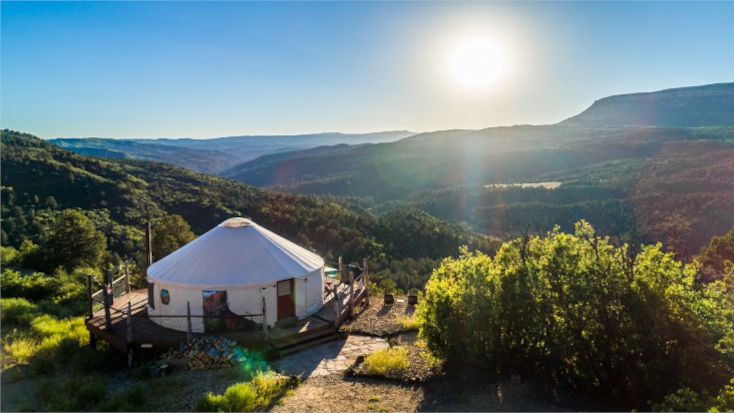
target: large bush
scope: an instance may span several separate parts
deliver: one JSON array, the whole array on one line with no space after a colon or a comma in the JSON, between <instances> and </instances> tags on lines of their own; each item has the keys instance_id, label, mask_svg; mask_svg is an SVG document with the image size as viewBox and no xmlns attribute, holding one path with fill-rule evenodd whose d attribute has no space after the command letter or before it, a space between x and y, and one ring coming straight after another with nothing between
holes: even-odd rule
<instances>
[{"instance_id":1,"label":"large bush","mask_svg":"<svg viewBox=\"0 0 734 413\"><path fill-rule=\"evenodd\" d=\"M443 356L478 364L497 371L539 375L569 384L578 390L638 405L650 399L657 400L684 385L697 390L720 387L731 371L734 328L731 304L721 283L700 287L694 266L682 266L657 246L643 247L639 255L634 256L628 246L615 247L605 238L596 237L593 229L583 221L576 225L576 235L560 233L557 229L546 237L528 237L504 244L493 260L486 255L465 253L458 259L447 259L433 274L426 288L426 300L417 312L422 322L421 333L433 351Z\"/></svg>"}]
</instances>

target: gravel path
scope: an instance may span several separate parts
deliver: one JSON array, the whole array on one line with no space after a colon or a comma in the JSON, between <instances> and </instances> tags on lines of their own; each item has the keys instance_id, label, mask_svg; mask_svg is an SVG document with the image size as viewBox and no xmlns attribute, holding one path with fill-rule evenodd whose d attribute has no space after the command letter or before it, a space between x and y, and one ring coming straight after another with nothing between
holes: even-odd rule
<instances>
[{"instance_id":1,"label":"gravel path","mask_svg":"<svg viewBox=\"0 0 734 413\"><path fill-rule=\"evenodd\" d=\"M385 305L383 299L373 298L369 307L365 307L361 306L357 309L358 313L354 320L348 320L345 325L350 326L352 334L356 333L383 337L395 334L403 331L403 327L396 321L396 317L409 317L413 315L415 311L415 305L407 305L407 297L396 297L393 305ZM396 302L403 299L402 303Z\"/></svg>"},{"instance_id":2,"label":"gravel path","mask_svg":"<svg viewBox=\"0 0 734 413\"><path fill-rule=\"evenodd\" d=\"M369 354L390 347L384 339L373 337L352 334L345 340L336 341L302 352L290 355L273 363L275 369L285 375L304 378L341 372L346 370L355 363L357 357Z\"/></svg>"}]
</instances>

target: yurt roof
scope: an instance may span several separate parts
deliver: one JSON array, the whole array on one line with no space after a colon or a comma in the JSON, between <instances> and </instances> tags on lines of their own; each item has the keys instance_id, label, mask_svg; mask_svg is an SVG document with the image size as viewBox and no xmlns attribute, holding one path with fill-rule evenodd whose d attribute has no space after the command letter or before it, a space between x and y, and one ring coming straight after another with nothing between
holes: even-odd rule
<instances>
[{"instance_id":1,"label":"yurt roof","mask_svg":"<svg viewBox=\"0 0 734 413\"><path fill-rule=\"evenodd\" d=\"M230 218L188 244L155 263L147 271L148 277L154 281L198 288L238 288L276 282L282 280L304 276L322 268L325 264L321 257L244 218Z\"/></svg>"}]
</instances>

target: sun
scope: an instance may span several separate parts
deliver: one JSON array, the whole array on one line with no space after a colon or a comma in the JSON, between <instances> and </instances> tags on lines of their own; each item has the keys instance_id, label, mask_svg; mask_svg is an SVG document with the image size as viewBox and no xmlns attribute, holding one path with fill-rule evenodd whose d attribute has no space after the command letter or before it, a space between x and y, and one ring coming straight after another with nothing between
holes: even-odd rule
<instances>
[{"instance_id":1,"label":"sun","mask_svg":"<svg viewBox=\"0 0 734 413\"><path fill-rule=\"evenodd\" d=\"M504 64L504 59L501 50L493 43L485 38L472 38L463 43L455 53L452 62L453 71L458 81L468 87L479 88L485 87L495 82L501 74Z\"/></svg>"}]
</instances>

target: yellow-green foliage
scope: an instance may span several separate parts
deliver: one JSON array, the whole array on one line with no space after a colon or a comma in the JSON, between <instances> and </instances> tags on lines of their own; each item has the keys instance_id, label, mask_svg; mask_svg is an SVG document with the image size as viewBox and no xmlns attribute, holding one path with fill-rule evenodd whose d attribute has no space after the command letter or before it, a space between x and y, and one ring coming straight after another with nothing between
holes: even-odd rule
<instances>
[{"instance_id":1,"label":"yellow-green foliage","mask_svg":"<svg viewBox=\"0 0 734 413\"><path fill-rule=\"evenodd\" d=\"M396 322L402 327L404 331L415 331L419 330L420 326L420 321L418 317L414 315L406 316L397 315L396 318Z\"/></svg>"},{"instance_id":2,"label":"yellow-green foliage","mask_svg":"<svg viewBox=\"0 0 734 413\"><path fill-rule=\"evenodd\" d=\"M365 358L364 363L369 373L376 375L383 375L407 368L409 364L406 349L402 347L395 347L376 352L369 355Z\"/></svg>"},{"instance_id":3,"label":"yellow-green foliage","mask_svg":"<svg viewBox=\"0 0 734 413\"><path fill-rule=\"evenodd\" d=\"M254 377L252 381L248 383L239 383L229 387L223 395L215 395L210 393L199 399L195 408L196 411L209 412L249 412L262 410L270 405L273 399L279 396L286 388L288 381L286 377L271 374L260 374Z\"/></svg>"},{"instance_id":4,"label":"yellow-green foliage","mask_svg":"<svg viewBox=\"0 0 734 413\"><path fill-rule=\"evenodd\" d=\"M0 247L0 259L2 267L19 265L19 261L20 255L19 251L14 248L10 247Z\"/></svg>"},{"instance_id":5,"label":"yellow-green foliage","mask_svg":"<svg viewBox=\"0 0 734 413\"><path fill-rule=\"evenodd\" d=\"M3 324L4 328L17 327L3 337L2 347L5 352L18 362L23 363L35 356L52 356L58 351L64 351L68 355L73 350L88 344L88 333L84 325L83 317L59 319L47 314L43 314L39 305L33 304L23 299L1 299L0 303Z\"/></svg>"},{"instance_id":6,"label":"yellow-green foliage","mask_svg":"<svg viewBox=\"0 0 734 413\"><path fill-rule=\"evenodd\" d=\"M465 249L459 259L446 259L432 276L426 287L426 297L416 311L422 322L421 335L436 355L466 361L501 372L526 371L572 382L577 389L643 408L648 400L659 400L682 385L698 389L722 387L734 362L734 309L722 284L702 285L697 282L696 267L675 262L674 255L661 252L661 246L643 246L634 258L628 246L616 247L607 238L597 237L592 227L581 220L576 226L575 234L564 234L557 228L545 237L530 237L505 243L494 258L481 254L469 254Z\"/></svg>"},{"instance_id":7,"label":"yellow-green foliage","mask_svg":"<svg viewBox=\"0 0 734 413\"><path fill-rule=\"evenodd\" d=\"M720 412L730 412L734 411L734 379L732 379L729 385L727 385L722 389L717 397L710 396L707 392L698 393L688 388L680 389L675 393L667 396L662 403L653 405L653 411L660 412L688 412L697 411Z\"/></svg>"}]
</instances>

